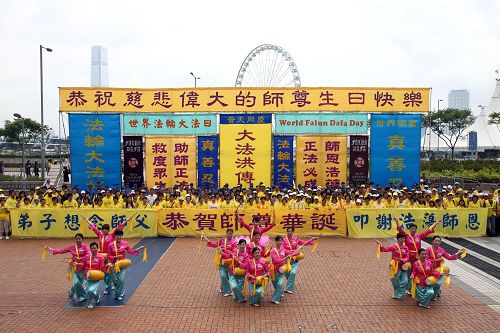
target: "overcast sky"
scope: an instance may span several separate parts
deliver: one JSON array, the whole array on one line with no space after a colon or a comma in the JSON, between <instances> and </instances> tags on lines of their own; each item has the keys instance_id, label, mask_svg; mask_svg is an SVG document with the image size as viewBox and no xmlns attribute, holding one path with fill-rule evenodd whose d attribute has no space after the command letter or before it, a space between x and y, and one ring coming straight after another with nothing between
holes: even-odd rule
<instances>
[{"instance_id":1,"label":"overcast sky","mask_svg":"<svg viewBox=\"0 0 500 333\"><path fill-rule=\"evenodd\" d=\"M233 86L239 67L248 53L259 44L270 43L283 47L292 55L298 67L303 86L431 87L433 109L438 99L443 99L446 107L448 91L452 89L468 89L471 93L471 107L477 115L479 104L487 104L494 88L495 69L500 69L500 0L344 1L156 1L121 1L0 0L0 39L3 49L0 53L0 125L15 112L40 121L39 44L52 48L54 52L44 54L45 110L46 123L58 132L58 86L90 86L90 58L92 45L105 45L108 50L110 87L192 87L193 79L188 73L192 71L201 77L199 86Z\"/></svg>"}]
</instances>

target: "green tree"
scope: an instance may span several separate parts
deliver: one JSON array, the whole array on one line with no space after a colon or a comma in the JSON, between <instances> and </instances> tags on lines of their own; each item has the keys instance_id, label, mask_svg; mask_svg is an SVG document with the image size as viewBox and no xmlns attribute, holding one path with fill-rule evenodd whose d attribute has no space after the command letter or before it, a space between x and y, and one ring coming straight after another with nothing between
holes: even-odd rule
<instances>
[{"instance_id":1,"label":"green tree","mask_svg":"<svg viewBox=\"0 0 500 333\"><path fill-rule=\"evenodd\" d=\"M500 130L500 112L494 112L489 115L490 120L489 118L488 124L492 125L496 125L499 130Z\"/></svg>"},{"instance_id":2,"label":"green tree","mask_svg":"<svg viewBox=\"0 0 500 333\"><path fill-rule=\"evenodd\" d=\"M463 139L465 130L475 122L475 118L469 108L464 110L447 108L442 110L436 111L429 115L429 122L432 131L438 135L452 151L452 159L454 156L455 147L459 139Z\"/></svg>"},{"instance_id":3,"label":"green tree","mask_svg":"<svg viewBox=\"0 0 500 333\"><path fill-rule=\"evenodd\" d=\"M7 120L5 121L4 128L0 128L0 135L8 142L21 142L23 135L22 131L23 125L23 120L17 118L13 121ZM40 142L42 132L42 128L41 124L36 121L29 118L24 118L25 137L26 141L24 142ZM48 126L44 126L43 130L46 138L48 139L49 132L50 128Z\"/></svg>"}]
</instances>

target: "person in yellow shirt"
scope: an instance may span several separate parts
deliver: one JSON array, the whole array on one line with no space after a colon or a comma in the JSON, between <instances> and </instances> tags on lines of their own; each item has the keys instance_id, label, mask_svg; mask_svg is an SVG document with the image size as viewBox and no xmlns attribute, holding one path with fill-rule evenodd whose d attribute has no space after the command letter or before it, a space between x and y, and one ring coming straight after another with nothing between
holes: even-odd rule
<instances>
[{"instance_id":1,"label":"person in yellow shirt","mask_svg":"<svg viewBox=\"0 0 500 333\"><path fill-rule=\"evenodd\" d=\"M9 196L6 200L6 206L9 208L17 208L18 206L18 202L16 196L16 194L14 190L10 190L9 192Z\"/></svg>"},{"instance_id":2,"label":"person in yellow shirt","mask_svg":"<svg viewBox=\"0 0 500 333\"><path fill-rule=\"evenodd\" d=\"M6 199L4 195L0 193L0 240L6 238L4 239L9 239L11 235L11 228L10 217L9 213L10 209L6 204Z\"/></svg>"},{"instance_id":3,"label":"person in yellow shirt","mask_svg":"<svg viewBox=\"0 0 500 333\"><path fill-rule=\"evenodd\" d=\"M89 199L86 195L84 198L83 196L83 201L81 205L80 204L79 209L91 209L93 208L89 201Z\"/></svg>"},{"instance_id":4,"label":"person in yellow shirt","mask_svg":"<svg viewBox=\"0 0 500 333\"><path fill-rule=\"evenodd\" d=\"M220 203L220 208L230 209L231 208L233 209L238 207L236 206L232 203L231 198L230 196L226 196L226 199Z\"/></svg>"},{"instance_id":5,"label":"person in yellow shirt","mask_svg":"<svg viewBox=\"0 0 500 333\"><path fill-rule=\"evenodd\" d=\"M103 204L103 199L100 197L96 199L94 205L94 209L103 209L105 208Z\"/></svg>"},{"instance_id":6,"label":"person in yellow shirt","mask_svg":"<svg viewBox=\"0 0 500 333\"><path fill-rule=\"evenodd\" d=\"M142 201L138 206L137 208L140 209L148 209L152 207L149 204L148 199L144 196L142 199Z\"/></svg>"},{"instance_id":7,"label":"person in yellow shirt","mask_svg":"<svg viewBox=\"0 0 500 333\"><path fill-rule=\"evenodd\" d=\"M453 195L450 191L446 196L445 201L444 199L443 204L446 209L450 209L455 207L455 203L453 199Z\"/></svg>"},{"instance_id":8,"label":"person in yellow shirt","mask_svg":"<svg viewBox=\"0 0 500 333\"><path fill-rule=\"evenodd\" d=\"M174 195L172 193L169 197L169 199L166 204L165 207L166 208L179 208L179 204Z\"/></svg>"},{"instance_id":9,"label":"person in yellow shirt","mask_svg":"<svg viewBox=\"0 0 500 333\"><path fill-rule=\"evenodd\" d=\"M481 207L481 205L479 201L479 196L474 194L471 201L469 201L468 206L470 208L477 208Z\"/></svg>"},{"instance_id":10,"label":"person in yellow shirt","mask_svg":"<svg viewBox=\"0 0 500 333\"><path fill-rule=\"evenodd\" d=\"M386 208L385 204L382 201L382 197L380 195L376 194L374 196L376 200L371 205L372 208Z\"/></svg>"},{"instance_id":11,"label":"person in yellow shirt","mask_svg":"<svg viewBox=\"0 0 500 333\"><path fill-rule=\"evenodd\" d=\"M73 198L73 194L69 194L66 201L63 202L62 207L62 208L67 209L76 209L78 208L78 204Z\"/></svg>"},{"instance_id":12,"label":"person in yellow shirt","mask_svg":"<svg viewBox=\"0 0 500 333\"><path fill-rule=\"evenodd\" d=\"M62 206L59 202L59 201L58 197L54 196L53 195L52 200L51 209L58 209L62 208Z\"/></svg>"},{"instance_id":13,"label":"person in yellow shirt","mask_svg":"<svg viewBox=\"0 0 500 333\"><path fill-rule=\"evenodd\" d=\"M366 208L371 208L371 195L369 194L367 194L365 198L363 200L363 207Z\"/></svg>"},{"instance_id":14,"label":"person in yellow shirt","mask_svg":"<svg viewBox=\"0 0 500 333\"><path fill-rule=\"evenodd\" d=\"M111 208L111 207L113 203L113 197L111 192L108 188L105 192L105 195L102 200L103 200L103 204L105 208Z\"/></svg>"},{"instance_id":15,"label":"person in yellow shirt","mask_svg":"<svg viewBox=\"0 0 500 333\"><path fill-rule=\"evenodd\" d=\"M20 204L19 208L22 209L26 209L35 208L34 204L32 203L28 197L25 197L21 203Z\"/></svg>"},{"instance_id":16,"label":"person in yellow shirt","mask_svg":"<svg viewBox=\"0 0 500 333\"><path fill-rule=\"evenodd\" d=\"M190 194L188 194L187 193L186 198L184 205L185 208L192 208L196 205L194 205Z\"/></svg>"},{"instance_id":17,"label":"person in yellow shirt","mask_svg":"<svg viewBox=\"0 0 500 333\"><path fill-rule=\"evenodd\" d=\"M325 198L324 202L324 206L323 203L320 203L318 195L313 198L313 202L309 205L309 209L315 210L318 211L324 207L325 208L327 207L326 198Z\"/></svg>"},{"instance_id":18,"label":"person in yellow shirt","mask_svg":"<svg viewBox=\"0 0 500 333\"><path fill-rule=\"evenodd\" d=\"M119 202L119 198L118 196L114 196L113 199L113 203L108 207L106 208L120 209L124 208L122 204Z\"/></svg>"},{"instance_id":19,"label":"person in yellow shirt","mask_svg":"<svg viewBox=\"0 0 500 333\"><path fill-rule=\"evenodd\" d=\"M269 207L268 202L267 204L266 199L265 197L261 197L259 202L256 207L258 209L268 209Z\"/></svg>"},{"instance_id":20,"label":"person in yellow shirt","mask_svg":"<svg viewBox=\"0 0 500 333\"><path fill-rule=\"evenodd\" d=\"M393 200L393 196L392 193L388 193L387 199L386 200L384 204L385 204L386 208L394 208L395 202L395 200Z\"/></svg>"},{"instance_id":21,"label":"person in yellow shirt","mask_svg":"<svg viewBox=\"0 0 500 333\"><path fill-rule=\"evenodd\" d=\"M350 195L345 195L344 202L343 207L344 205L344 209L350 209L355 207L356 205L355 201L352 200Z\"/></svg>"},{"instance_id":22,"label":"person in yellow shirt","mask_svg":"<svg viewBox=\"0 0 500 333\"><path fill-rule=\"evenodd\" d=\"M205 197L201 197L197 204L197 208L202 209L208 209L208 199L205 195Z\"/></svg>"},{"instance_id":23,"label":"person in yellow shirt","mask_svg":"<svg viewBox=\"0 0 500 333\"><path fill-rule=\"evenodd\" d=\"M404 208L409 207L406 204L405 199L405 195L403 193L399 193L398 195L398 199L394 204L394 208Z\"/></svg>"},{"instance_id":24,"label":"person in yellow shirt","mask_svg":"<svg viewBox=\"0 0 500 333\"><path fill-rule=\"evenodd\" d=\"M161 203L161 199L158 197L157 197L154 202L154 203L151 207L152 209L156 211L159 211L165 208L163 206Z\"/></svg>"}]
</instances>

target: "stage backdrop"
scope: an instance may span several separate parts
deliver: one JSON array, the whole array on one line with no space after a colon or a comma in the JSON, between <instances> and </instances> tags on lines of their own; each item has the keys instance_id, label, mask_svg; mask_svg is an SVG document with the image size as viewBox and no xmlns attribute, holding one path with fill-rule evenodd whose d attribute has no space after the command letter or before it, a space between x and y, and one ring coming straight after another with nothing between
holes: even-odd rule
<instances>
[{"instance_id":1,"label":"stage backdrop","mask_svg":"<svg viewBox=\"0 0 500 333\"><path fill-rule=\"evenodd\" d=\"M228 115L220 115L220 179L221 187L227 183L231 187L241 184L247 187L249 183L258 184L261 182L264 184L271 184L271 148L272 114L230 114Z\"/></svg>"},{"instance_id":2,"label":"stage backdrop","mask_svg":"<svg viewBox=\"0 0 500 333\"><path fill-rule=\"evenodd\" d=\"M145 160L146 166L146 185L150 188L164 184L168 188L182 183L186 185L191 183L196 184L196 137L172 137L148 136L146 139L146 156Z\"/></svg>"},{"instance_id":3,"label":"stage backdrop","mask_svg":"<svg viewBox=\"0 0 500 333\"><path fill-rule=\"evenodd\" d=\"M419 182L420 174L420 149L421 115L376 114L372 114L371 121L371 136L370 140L371 162L370 181L385 187L387 184L392 183L396 186L403 184L408 187L410 187Z\"/></svg>"},{"instance_id":4,"label":"stage backdrop","mask_svg":"<svg viewBox=\"0 0 500 333\"><path fill-rule=\"evenodd\" d=\"M296 162L297 184L308 186L317 185L325 186L328 183L333 184L337 181L342 182L346 182L347 176L347 138L342 136L297 136L296 140Z\"/></svg>"},{"instance_id":5,"label":"stage backdrop","mask_svg":"<svg viewBox=\"0 0 500 333\"><path fill-rule=\"evenodd\" d=\"M135 214L136 214L124 229L124 233L126 237L157 237L157 214L154 210L106 209L89 209L67 210L61 209L57 210L32 208L28 210L14 209L11 210L11 218L13 235L21 237L60 238L72 238L77 233L82 233L86 237L96 237L95 233L89 229L88 225L82 217L86 218L96 225L100 230L103 224L109 224L112 229L123 223Z\"/></svg>"},{"instance_id":6,"label":"stage backdrop","mask_svg":"<svg viewBox=\"0 0 500 333\"><path fill-rule=\"evenodd\" d=\"M486 232L486 228L487 208L481 208L434 210L422 208L376 209L366 208L368 209L347 209L347 222L350 238L381 238L393 236L397 234L397 227L395 218L403 218L402 228L408 232L408 225L411 223L417 224L419 233L434 224L437 220L442 220L442 223L436 227L435 235L439 235L445 237L477 237L484 236Z\"/></svg>"},{"instance_id":7,"label":"stage backdrop","mask_svg":"<svg viewBox=\"0 0 500 333\"><path fill-rule=\"evenodd\" d=\"M69 114L70 147L71 177L72 186L78 186L81 190L86 189L88 184L94 185L98 182L102 182L102 185L106 187L121 187L121 153L120 114Z\"/></svg>"}]
</instances>

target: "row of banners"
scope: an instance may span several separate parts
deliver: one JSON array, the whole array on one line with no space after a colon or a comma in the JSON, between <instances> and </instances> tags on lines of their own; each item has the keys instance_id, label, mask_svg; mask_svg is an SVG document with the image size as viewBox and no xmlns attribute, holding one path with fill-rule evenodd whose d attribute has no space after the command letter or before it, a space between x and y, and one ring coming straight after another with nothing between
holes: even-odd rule
<instances>
[{"instance_id":1,"label":"row of banners","mask_svg":"<svg viewBox=\"0 0 500 333\"><path fill-rule=\"evenodd\" d=\"M125 135L204 135L217 134L217 114L160 114L136 113L123 115L123 131ZM368 113L284 113L275 115L275 134L366 134L368 127ZM271 115L270 113L265 117L260 114L231 115L221 116L225 124L244 124L248 123L259 124L264 124L264 119Z\"/></svg>"},{"instance_id":2,"label":"row of banners","mask_svg":"<svg viewBox=\"0 0 500 333\"><path fill-rule=\"evenodd\" d=\"M118 112L122 113L133 112L183 113L190 112L272 112L288 112L292 111L309 112L327 111L346 112L428 112L430 108L430 88L340 88L336 87L248 88L235 87L217 88L197 88L147 89L125 88L91 87L80 88L70 87L59 88L59 111L64 112Z\"/></svg>"},{"instance_id":3,"label":"row of banners","mask_svg":"<svg viewBox=\"0 0 500 333\"><path fill-rule=\"evenodd\" d=\"M172 209L156 211L152 210L103 209L95 210L56 210L34 209L27 210L13 209L11 215L13 234L20 237L37 237L45 238L72 237L79 231L87 237L95 236L83 218L88 219L99 228L108 223L113 229L128 219L132 218L125 228L126 237L154 237L158 235L171 236L223 236L228 228L232 228L236 235L248 235L248 232L235 222L234 209ZM274 221L273 212L266 210L249 209L241 210L240 214L246 223L250 224L253 216L260 216L265 224L276 223L275 227L268 233L272 235L285 235L287 227L293 227L297 236L348 236L352 238L382 238L396 236L396 219L403 218L402 228L408 230L410 223L416 223L420 231L429 227L439 220L443 222L436 227L435 234L445 237L476 237L485 236L486 230L487 208L434 210L417 209L358 209L336 210L275 210L276 220Z\"/></svg>"},{"instance_id":4,"label":"row of banners","mask_svg":"<svg viewBox=\"0 0 500 333\"><path fill-rule=\"evenodd\" d=\"M272 114L236 115L220 114L219 135L187 136L171 136L151 135L145 136L145 145L142 136L123 136L124 176L123 183L130 188L144 184L144 169L148 188L164 185L168 187L178 184L197 184L201 189L227 183L231 187L241 184L278 184L284 187L290 187L296 184L324 186L329 183L342 182L366 183L369 179L377 184L412 185L418 182L420 171L420 115L376 114L371 115L370 137L363 135L339 136L333 135L310 135L306 136L272 135ZM121 186L120 117L114 114L70 114L71 162L73 172L72 185L84 189L87 185L99 182L108 187Z\"/></svg>"}]
</instances>

